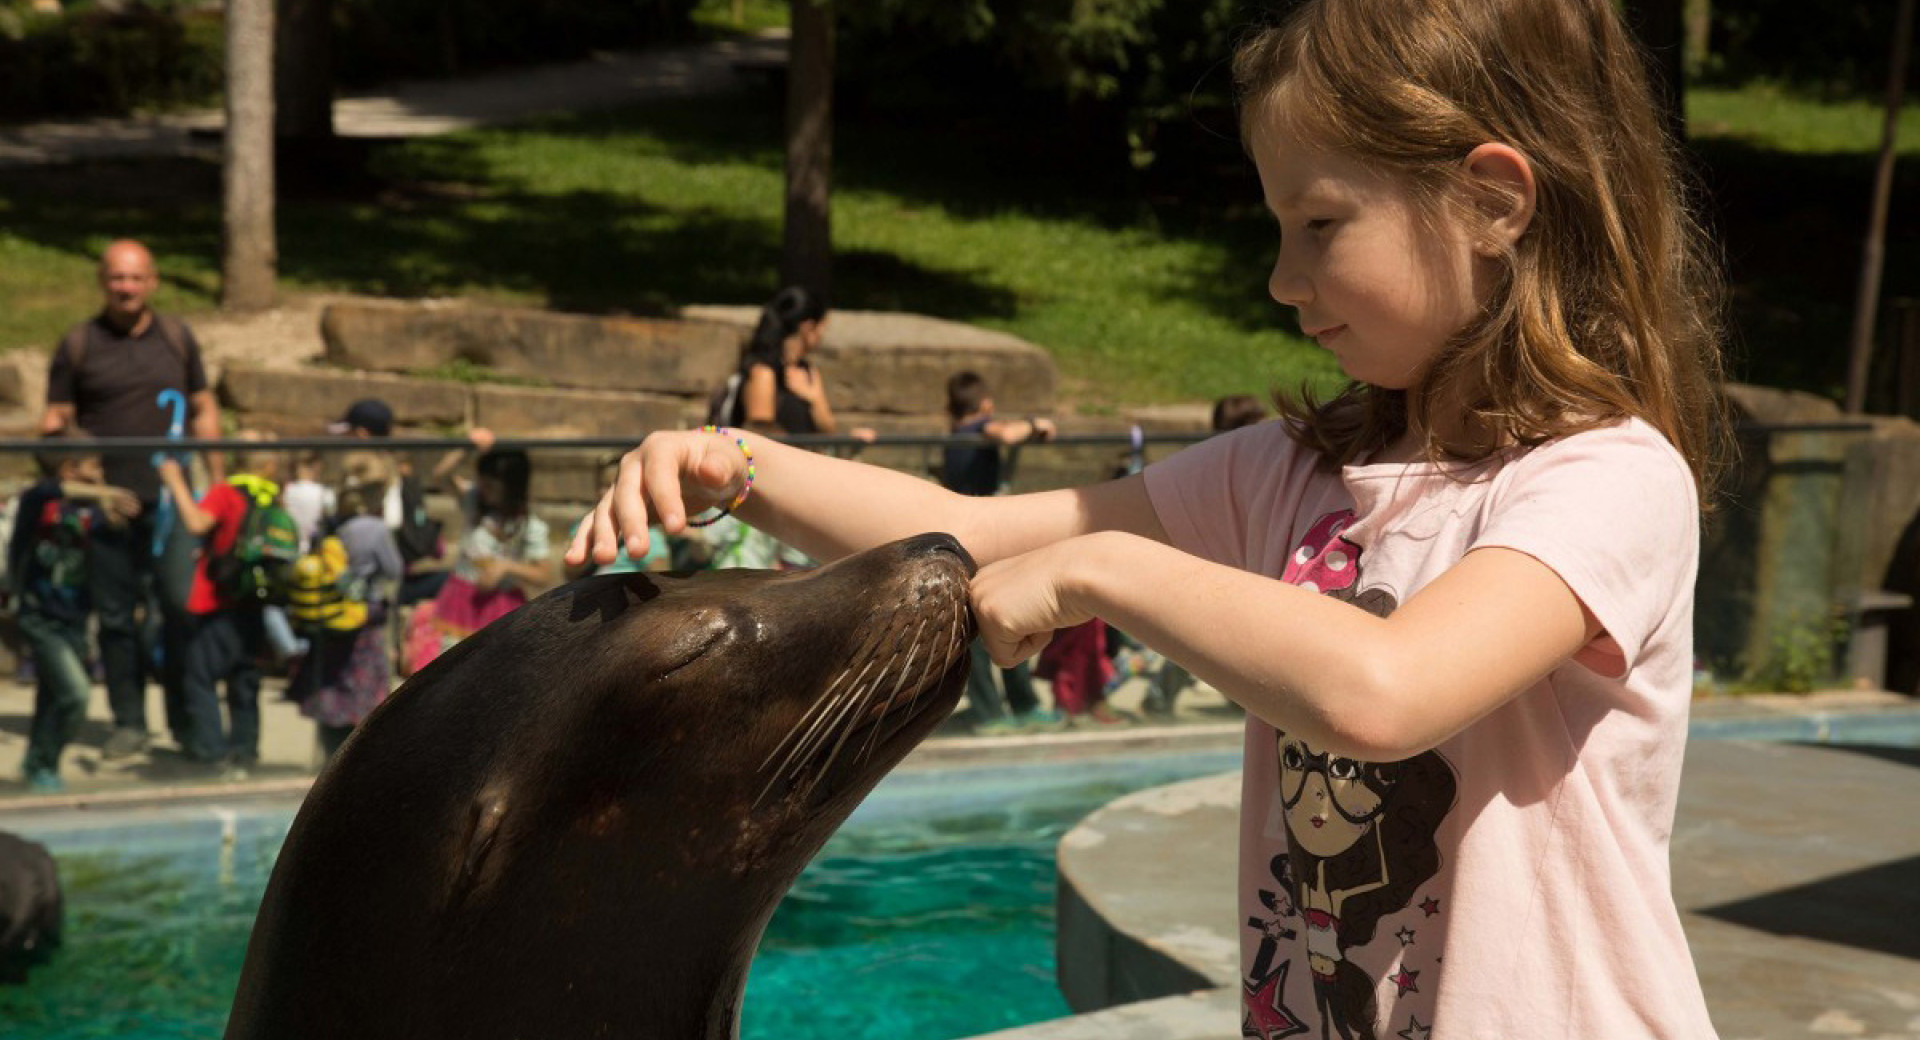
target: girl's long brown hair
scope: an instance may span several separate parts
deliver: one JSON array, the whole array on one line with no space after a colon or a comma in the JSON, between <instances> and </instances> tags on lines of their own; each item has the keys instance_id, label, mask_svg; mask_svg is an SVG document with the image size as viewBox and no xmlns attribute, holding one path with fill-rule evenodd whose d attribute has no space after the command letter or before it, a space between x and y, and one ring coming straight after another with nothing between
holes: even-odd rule
<instances>
[{"instance_id":1,"label":"girl's long brown hair","mask_svg":"<svg viewBox=\"0 0 1920 1040\"><path fill-rule=\"evenodd\" d=\"M1729 442L1721 402L1721 276L1705 233L1689 212L1679 156L1658 115L1643 56L1609 0L1304 0L1282 24L1251 34L1235 55L1234 74L1242 99L1243 138L1259 120L1278 119L1296 136L1400 176L1425 214L1472 218L1500 202L1468 177L1463 160L1479 144L1503 141L1528 157L1537 183L1536 211L1527 230L1503 256L1505 274L1480 318L1456 334L1418 387L1402 392L1355 384L1328 402L1279 400L1296 438L1336 465L1383 446L1409 427L1433 431L1426 417L1435 401L1468 401L1472 442L1452 444L1429 432L1428 456L1481 459L1505 444L1530 445L1629 416L1641 417L1668 438L1690 464L1704 504Z\"/></svg>"}]
</instances>

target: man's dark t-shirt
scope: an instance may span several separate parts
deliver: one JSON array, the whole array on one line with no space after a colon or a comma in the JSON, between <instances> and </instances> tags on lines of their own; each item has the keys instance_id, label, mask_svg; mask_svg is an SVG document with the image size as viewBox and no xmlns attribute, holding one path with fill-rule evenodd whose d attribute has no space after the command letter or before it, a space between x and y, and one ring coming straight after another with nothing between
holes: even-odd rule
<instances>
[{"instance_id":1,"label":"man's dark t-shirt","mask_svg":"<svg viewBox=\"0 0 1920 1040\"><path fill-rule=\"evenodd\" d=\"M171 387L190 396L208 387L199 345L185 324L176 322L183 350L176 349L164 336L157 314L140 336L123 335L99 316L82 325L85 344L80 365L75 368L65 338L55 353L49 369L47 403L75 405L77 427L96 437L167 435L173 410L159 408L157 394ZM106 482L130 490L148 505L157 501L160 486L148 452L130 454L103 453Z\"/></svg>"}]
</instances>

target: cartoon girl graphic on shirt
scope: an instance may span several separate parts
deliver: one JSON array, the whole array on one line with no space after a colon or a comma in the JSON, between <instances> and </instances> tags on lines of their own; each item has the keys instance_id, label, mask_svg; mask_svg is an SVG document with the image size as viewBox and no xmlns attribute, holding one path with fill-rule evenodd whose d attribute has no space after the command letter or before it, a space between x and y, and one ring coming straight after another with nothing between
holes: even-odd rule
<instances>
[{"instance_id":1,"label":"cartoon girl graphic on shirt","mask_svg":"<svg viewBox=\"0 0 1920 1040\"><path fill-rule=\"evenodd\" d=\"M1381 917L1405 908L1415 891L1438 872L1440 859L1433 835L1454 801L1455 783L1452 771L1438 754L1430 751L1400 763L1371 763L1328 754L1283 731L1276 731L1280 808L1288 838L1292 901L1304 920L1306 946L1323 1040L1373 1038L1375 980L1345 958L1346 950L1371 943Z\"/></svg>"},{"instance_id":2,"label":"cartoon girl graphic on shirt","mask_svg":"<svg viewBox=\"0 0 1920 1040\"><path fill-rule=\"evenodd\" d=\"M1322 1040L1374 1040L1376 981L1346 958L1346 951L1370 944L1382 917L1406 908L1415 891L1437 873L1441 862L1434 835L1455 801L1456 783L1452 768L1433 750L1401 762L1373 763L1329 754L1284 731L1276 730L1279 789L1278 811L1289 841L1286 868L1273 871L1304 921L1307 952ZM1387 588L1361 588L1360 548L1341 536L1355 515L1345 510L1322 518L1311 528L1283 574L1283 580L1315 589L1384 618L1397 607L1397 597Z\"/></svg>"}]
</instances>

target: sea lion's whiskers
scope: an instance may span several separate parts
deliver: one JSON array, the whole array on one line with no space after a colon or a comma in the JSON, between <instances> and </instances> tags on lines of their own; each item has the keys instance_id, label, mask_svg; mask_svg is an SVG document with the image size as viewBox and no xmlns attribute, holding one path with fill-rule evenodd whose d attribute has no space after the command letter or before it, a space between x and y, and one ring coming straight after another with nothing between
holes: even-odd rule
<instances>
[{"instance_id":1,"label":"sea lion's whiskers","mask_svg":"<svg viewBox=\"0 0 1920 1040\"><path fill-rule=\"evenodd\" d=\"M885 673L884 668L882 673L847 697L842 709L836 717L831 728L839 730L839 735L824 761L819 764L815 782L827 772L856 726L842 723L847 719L863 713L866 703L877 688ZM869 668L878 661L869 661Z\"/></svg>"},{"instance_id":2,"label":"sea lion's whiskers","mask_svg":"<svg viewBox=\"0 0 1920 1040\"><path fill-rule=\"evenodd\" d=\"M898 669L898 677L893 689L888 695L886 707L881 714L883 718L894 709L894 704L920 651L920 634L924 630L926 623L924 617L916 627L914 637L907 656ZM877 720L872 729L867 743L860 754L861 760L869 757L878 740L881 730ZM916 685L916 696L919 689Z\"/></svg>"},{"instance_id":3,"label":"sea lion's whiskers","mask_svg":"<svg viewBox=\"0 0 1920 1040\"><path fill-rule=\"evenodd\" d=\"M760 766L763 771L795 741L802 730L808 728L809 720L813 720L817 726L818 718L823 718L826 711L835 698L835 691L847 678L851 672L851 663L838 674L826 690L794 725L783 739L770 753ZM788 758L792 757L790 752Z\"/></svg>"}]
</instances>

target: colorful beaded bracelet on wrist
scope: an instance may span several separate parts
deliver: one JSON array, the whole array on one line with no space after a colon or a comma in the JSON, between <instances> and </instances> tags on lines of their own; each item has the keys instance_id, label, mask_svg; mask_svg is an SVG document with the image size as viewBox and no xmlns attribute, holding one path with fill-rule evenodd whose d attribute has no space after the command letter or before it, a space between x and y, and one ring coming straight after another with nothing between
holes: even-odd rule
<instances>
[{"instance_id":1,"label":"colorful beaded bracelet on wrist","mask_svg":"<svg viewBox=\"0 0 1920 1040\"><path fill-rule=\"evenodd\" d=\"M730 438L743 454L746 460L746 471L744 483L737 495L714 515L701 519L688 519L688 527L702 527L710 525L729 515L746 501L752 490L756 474L753 451L744 438L729 428L708 425L701 427L701 432L716 434Z\"/></svg>"}]
</instances>

